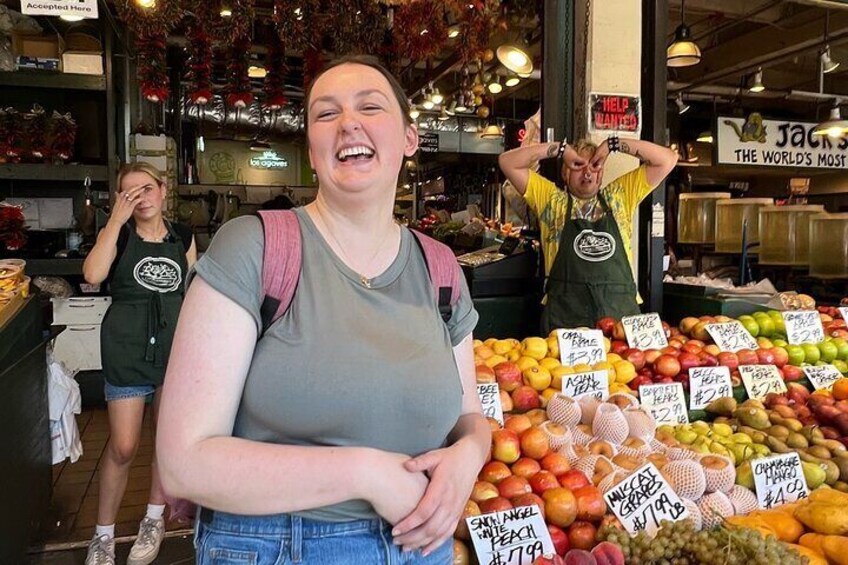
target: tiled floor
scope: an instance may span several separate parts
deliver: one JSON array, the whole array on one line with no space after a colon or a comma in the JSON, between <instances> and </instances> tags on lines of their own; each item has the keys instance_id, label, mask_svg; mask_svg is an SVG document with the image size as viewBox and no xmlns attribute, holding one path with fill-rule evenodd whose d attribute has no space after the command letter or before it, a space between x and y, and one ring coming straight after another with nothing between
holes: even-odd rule
<instances>
[{"instance_id":1,"label":"tiled floor","mask_svg":"<svg viewBox=\"0 0 848 565\"><path fill-rule=\"evenodd\" d=\"M96 526L99 479L99 468L109 435L107 411L103 408L84 411L77 419L83 445L83 455L72 465L68 460L53 467L53 497L51 503L51 529L45 532L37 549L44 548L49 550L89 541L93 535ZM145 514L150 485L151 473L150 463L154 447L152 431L147 417L137 456L131 467L126 491L117 518L115 537L134 536L137 532L139 522ZM168 521L165 528L172 533L190 528L190 524ZM50 561L50 552L32 556L43 560L33 563L75 563L75 561ZM166 546L178 546L179 537L166 539ZM185 552L178 552L176 558L185 559ZM156 563L166 563L161 556ZM186 546L191 548L190 539Z\"/></svg>"}]
</instances>

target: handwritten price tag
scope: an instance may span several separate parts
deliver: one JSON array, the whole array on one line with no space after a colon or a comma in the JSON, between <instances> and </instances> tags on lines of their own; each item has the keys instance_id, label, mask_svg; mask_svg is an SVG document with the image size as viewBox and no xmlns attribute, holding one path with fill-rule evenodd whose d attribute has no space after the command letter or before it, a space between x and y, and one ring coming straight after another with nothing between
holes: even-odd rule
<instances>
[{"instance_id":1,"label":"handwritten price tag","mask_svg":"<svg viewBox=\"0 0 848 565\"><path fill-rule=\"evenodd\" d=\"M841 373L834 365L825 365L821 366L803 366L802 370L813 385L816 390L824 389L828 390L832 389L833 383L843 377Z\"/></svg>"},{"instance_id":2,"label":"handwritten price tag","mask_svg":"<svg viewBox=\"0 0 848 565\"><path fill-rule=\"evenodd\" d=\"M718 398L733 396L730 372L728 367L717 366L715 367L694 367L689 370L690 394L689 409L699 411Z\"/></svg>"},{"instance_id":3,"label":"handwritten price tag","mask_svg":"<svg viewBox=\"0 0 848 565\"><path fill-rule=\"evenodd\" d=\"M639 386L640 403L654 418L657 424L668 424L672 425L689 423L686 406L684 392L681 383L643 385Z\"/></svg>"},{"instance_id":4,"label":"handwritten price tag","mask_svg":"<svg viewBox=\"0 0 848 565\"><path fill-rule=\"evenodd\" d=\"M535 559L545 554L551 554L555 552L551 537L538 506L521 506L513 509L465 518L471 536L479 565L531 565Z\"/></svg>"},{"instance_id":5,"label":"handwritten price tag","mask_svg":"<svg viewBox=\"0 0 848 565\"><path fill-rule=\"evenodd\" d=\"M643 315L629 316L622 318L622 322L629 347L643 350L652 349L661 349L668 346L668 344L661 320L658 314L652 313Z\"/></svg>"},{"instance_id":6,"label":"handwritten price tag","mask_svg":"<svg viewBox=\"0 0 848 565\"><path fill-rule=\"evenodd\" d=\"M606 493L604 497L609 507L630 534L645 530L651 536L658 530L663 520L676 521L688 518L689 514L682 502L653 464L648 463L638 469Z\"/></svg>"},{"instance_id":7,"label":"handwritten price tag","mask_svg":"<svg viewBox=\"0 0 848 565\"><path fill-rule=\"evenodd\" d=\"M574 399L578 399L584 396L593 396L599 400L606 400L609 396L609 375L607 370L601 370L562 376L562 391L565 395Z\"/></svg>"},{"instance_id":8,"label":"handwritten price tag","mask_svg":"<svg viewBox=\"0 0 848 565\"><path fill-rule=\"evenodd\" d=\"M569 367L579 364L593 365L606 359L606 348L604 343L603 334L600 330L561 329L557 334L561 360L561 364Z\"/></svg>"},{"instance_id":9,"label":"handwritten price tag","mask_svg":"<svg viewBox=\"0 0 848 565\"><path fill-rule=\"evenodd\" d=\"M840 313L840 314L844 321L848 322L848 307L839 307L838 309Z\"/></svg>"},{"instance_id":10,"label":"handwritten price tag","mask_svg":"<svg viewBox=\"0 0 848 565\"><path fill-rule=\"evenodd\" d=\"M497 383L485 383L476 385L481 402L484 416L493 418L499 422L502 427L504 422L502 406L500 398L499 387Z\"/></svg>"},{"instance_id":11,"label":"handwritten price tag","mask_svg":"<svg viewBox=\"0 0 848 565\"><path fill-rule=\"evenodd\" d=\"M804 311L788 311L782 312L787 336L787 340L790 344L797 345L808 343L819 343L824 340L824 332L820 317L818 312L814 310L808 310Z\"/></svg>"},{"instance_id":12,"label":"handwritten price tag","mask_svg":"<svg viewBox=\"0 0 848 565\"><path fill-rule=\"evenodd\" d=\"M740 365L739 372L748 395L752 399L763 399L768 394L772 392L784 394L787 390L784 380L775 365Z\"/></svg>"},{"instance_id":13,"label":"handwritten price tag","mask_svg":"<svg viewBox=\"0 0 848 565\"><path fill-rule=\"evenodd\" d=\"M768 509L793 502L809 496L809 490L804 476L800 458L797 452L793 452L752 460L752 470L759 506L764 509Z\"/></svg>"},{"instance_id":14,"label":"handwritten price tag","mask_svg":"<svg viewBox=\"0 0 848 565\"><path fill-rule=\"evenodd\" d=\"M756 341L740 322L736 321L731 322L708 324L705 327L707 331L721 351L730 352L734 353L742 349L748 349L755 350L759 347Z\"/></svg>"}]
</instances>

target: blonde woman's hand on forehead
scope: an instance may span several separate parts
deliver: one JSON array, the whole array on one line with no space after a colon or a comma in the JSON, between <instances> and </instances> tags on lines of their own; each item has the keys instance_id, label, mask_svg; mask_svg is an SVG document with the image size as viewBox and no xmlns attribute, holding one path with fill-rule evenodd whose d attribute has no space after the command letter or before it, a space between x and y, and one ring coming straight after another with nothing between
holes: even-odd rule
<instances>
[{"instance_id":1,"label":"blonde woman's hand on forehead","mask_svg":"<svg viewBox=\"0 0 848 565\"><path fill-rule=\"evenodd\" d=\"M145 188L143 186L116 193L115 202L110 217L110 221L118 222L121 225L125 224L133 214L136 207L140 201L140 197Z\"/></svg>"}]
</instances>

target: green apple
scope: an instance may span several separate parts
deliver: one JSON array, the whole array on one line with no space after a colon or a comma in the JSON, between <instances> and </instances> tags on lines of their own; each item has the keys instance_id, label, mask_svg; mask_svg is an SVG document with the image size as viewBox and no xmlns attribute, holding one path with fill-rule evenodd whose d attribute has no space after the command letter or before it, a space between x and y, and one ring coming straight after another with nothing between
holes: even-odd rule
<instances>
[{"instance_id":1,"label":"green apple","mask_svg":"<svg viewBox=\"0 0 848 565\"><path fill-rule=\"evenodd\" d=\"M753 337L757 337L759 334L759 325L753 317L748 315L743 315L738 318L738 320Z\"/></svg>"},{"instance_id":2,"label":"green apple","mask_svg":"<svg viewBox=\"0 0 848 565\"><path fill-rule=\"evenodd\" d=\"M774 338L773 337L772 342L775 347L785 347L789 344L788 343L785 339L779 338Z\"/></svg>"},{"instance_id":3,"label":"green apple","mask_svg":"<svg viewBox=\"0 0 848 565\"><path fill-rule=\"evenodd\" d=\"M757 323L759 327L759 335L766 337L769 337L775 333L775 323L767 314L758 312L754 315L754 319Z\"/></svg>"},{"instance_id":4,"label":"green apple","mask_svg":"<svg viewBox=\"0 0 848 565\"><path fill-rule=\"evenodd\" d=\"M805 351L803 347L799 345L788 345L784 347L789 357L789 365L800 366L804 363L805 359Z\"/></svg>"},{"instance_id":5,"label":"green apple","mask_svg":"<svg viewBox=\"0 0 848 565\"><path fill-rule=\"evenodd\" d=\"M833 362L834 367L838 370L844 375L844 374L848 373L848 362L838 359Z\"/></svg>"},{"instance_id":6,"label":"green apple","mask_svg":"<svg viewBox=\"0 0 848 565\"><path fill-rule=\"evenodd\" d=\"M838 358L839 351L838 346L831 341L825 341L818 344L821 360L826 363L830 363Z\"/></svg>"},{"instance_id":7,"label":"green apple","mask_svg":"<svg viewBox=\"0 0 848 565\"><path fill-rule=\"evenodd\" d=\"M848 342L843 338L835 338L830 342L837 346L838 352L837 359L844 361L848 361Z\"/></svg>"},{"instance_id":8,"label":"green apple","mask_svg":"<svg viewBox=\"0 0 848 565\"><path fill-rule=\"evenodd\" d=\"M817 345L813 344L802 344L801 346L803 350L805 355L804 362L808 364L813 364L813 365L821 359L821 353Z\"/></svg>"}]
</instances>

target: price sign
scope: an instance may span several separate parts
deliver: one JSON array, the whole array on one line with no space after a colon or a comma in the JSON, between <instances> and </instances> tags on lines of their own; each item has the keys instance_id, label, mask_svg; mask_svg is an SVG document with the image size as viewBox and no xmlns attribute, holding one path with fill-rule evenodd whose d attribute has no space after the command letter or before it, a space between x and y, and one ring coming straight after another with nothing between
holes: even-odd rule
<instances>
[{"instance_id":1,"label":"price sign","mask_svg":"<svg viewBox=\"0 0 848 565\"><path fill-rule=\"evenodd\" d=\"M705 327L707 331L721 351L732 352L734 353L742 349L756 350L759 347L756 341L740 322L736 321L723 323L707 324Z\"/></svg>"},{"instance_id":2,"label":"price sign","mask_svg":"<svg viewBox=\"0 0 848 565\"><path fill-rule=\"evenodd\" d=\"M787 340L790 344L797 345L808 343L819 343L824 340L825 336L820 317L818 312L814 310L808 310L804 311L788 311L782 312L786 330Z\"/></svg>"},{"instance_id":3,"label":"price sign","mask_svg":"<svg viewBox=\"0 0 848 565\"><path fill-rule=\"evenodd\" d=\"M622 318L622 322L629 347L643 350L652 349L661 349L668 346L668 344L661 320L658 314L652 313L643 315L629 316Z\"/></svg>"},{"instance_id":4,"label":"price sign","mask_svg":"<svg viewBox=\"0 0 848 565\"><path fill-rule=\"evenodd\" d=\"M485 383L483 384L477 384L477 389L481 402L484 416L493 418L499 422L502 427L504 422L502 406L500 398L499 387L497 383Z\"/></svg>"},{"instance_id":5,"label":"price sign","mask_svg":"<svg viewBox=\"0 0 848 565\"><path fill-rule=\"evenodd\" d=\"M601 401L606 400L609 396L609 372L606 370L600 370L567 375L563 375L562 380L562 393L574 399L578 399L584 396L592 396Z\"/></svg>"},{"instance_id":6,"label":"price sign","mask_svg":"<svg viewBox=\"0 0 848 565\"><path fill-rule=\"evenodd\" d=\"M519 507L508 510L465 518L471 536L479 565L531 565L536 559L544 554L553 554L555 550L548 529L537 505Z\"/></svg>"},{"instance_id":7,"label":"price sign","mask_svg":"<svg viewBox=\"0 0 848 565\"><path fill-rule=\"evenodd\" d=\"M561 360L561 364L569 367L579 364L593 365L606 359L606 348L604 342L603 333L599 330L561 329L557 334Z\"/></svg>"},{"instance_id":8,"label":"price sign","mask_svg":"<svg viewBox=\"0 0 848 565\"><path fill-rule=\"evenodd\" d=\"M606 493L604 497L609 507L630 534L645 530L651 536L658 530L663 520L676 521L688 518L689 514L682 502L653 464L648 463L638 469Z\"/></svg>"},{"instance_id":9,"label":"price sign","mask_svg":"<svg viewBox=\"0 0 848 565\"><path fill-rule=\"evenodd\" d=\"M801 368L816 390L824 389L829 390L832 388L834 382L838 380L843 376L839 370L834 366L829 364L820 366L805 366Z\"/></svg>"},{"instance_id":10,"label":"price sign","mask_svg":"<svg viewBox=\"0 0 848 565\"><path fill-rule=\"evenodd\" d=\"M768 509L793 502L809 496L809 490L804 476L800 458L798 452L793 452L757 459L751 462L754 480L759 506L764 509Z\"/></svg>"},{"instance_id":11,"label":"price sign","mask_svg":"<svg viewBox=\"0 0 848 565\"><path fill-rule=\"evenodd\" d=\"M718 398L733 396L729 367L717 366L715 367L694 367L689 370L690 396L689 409L699 411Z\"/></svg>"},{"instance_id":12,"label":"price sign","mask_svg":"<svg viewBox=\"0 0 848 565\"><path fill-rule=\"evenodd\" d=\"M848 322L848 307L839 307L838 309L844 321Z\"/></svg>"},{"instance_id":13,"label":"price sign","mask_svg":"<svg viewBox=\"0 0 848 565\"><path fill-rule=\"evenodd\" d=\"M772 392L783 394L782 393L788 392L784 381L776 366L772 365L740 365L739 372L748 395L751 399L763 399L768 394Z\"/></svg>"},{"instance_id":14,"label":"price sign","mask_svg":"<svg viewBox=\"0 0 848 565\"><path fill-rule=\"evenodd\" d=\"M689 422L684 393L681 383L671 383L667 384L641 385L639 389L640 403L654 418L657 424L685 424Z\"/></svg>"}]
</instances>

